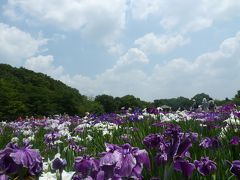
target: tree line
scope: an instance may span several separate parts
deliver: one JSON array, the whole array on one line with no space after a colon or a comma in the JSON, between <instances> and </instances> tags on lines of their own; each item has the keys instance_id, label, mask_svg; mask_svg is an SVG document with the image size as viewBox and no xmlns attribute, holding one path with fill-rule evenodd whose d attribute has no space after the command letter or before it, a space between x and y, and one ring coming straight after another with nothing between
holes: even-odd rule
<instances>
[{"instance_id":1,"label":"tree line","mask_svg":"<svg viewBox=\"0 0 240 180\"><path fill-rule=\"evenodd\" d=\"M21 116L23 117L28 116L48 116L66 113L70 115L78 115L83 116L87 112L100 114L120 111L122 107L129 108L137 108L158 107L164 105L171 106L173 110L177 110L178 108L185 109L189 109L192 104L192 99L195 99L199 105L204 97L208 100L212 99L209 95L202 93L196 95L190 99L188 98L182 97L167 99L157 99L152 102L144 101L132 95L128 95L121 97L114 97L110 95L103 94L91 99L84 95L80 94L78 90L70 87L61 82L41 73L36 73L21 67L22 68L16 68L6 64L0 64L0 120L13 120ZM226 98L225 100L215 100L217 105L233 102L240 105L240 91L238 91L235 97L231 99Z\"/></svg>"}]
</instances>

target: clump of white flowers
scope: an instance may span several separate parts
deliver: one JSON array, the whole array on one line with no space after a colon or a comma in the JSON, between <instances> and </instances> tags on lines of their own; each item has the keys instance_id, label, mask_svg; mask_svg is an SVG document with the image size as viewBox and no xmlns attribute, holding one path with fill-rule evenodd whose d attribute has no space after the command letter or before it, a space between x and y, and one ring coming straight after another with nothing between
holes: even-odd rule
<instances>
[{"instance_id":1,"label":"clump of white flowers","mask_svg":"<svg viewBox=\"0 0 240 180\"><path fill-rule=\"evenodd\" d=\"M94 125L93 125L91 129L94 130L101 131L104 136L107 135L113 136L112 135L112 133L113 131L118 129L118 125L114 124L115 123L105 122L102 122L98 123Z\"/></svg>"},{"instance_id":2,"label":"clump of white flowers","mask_svg":"<svg viewBox=\"0 0 240 180\"><path fill-rule=\"evenodd\" d=\"M230 116L230 117L223 122L225 122L230 125L240 125L240 121L239 118L235 117L235 116L232 112Z\"/></svg>"},{"instance_id":3,"label":"clump of white flowers","mask_svg":"<svg viewBox=\"0 0 240 180\"><path fill-rule=\"evenodd\" d=\"M11 140L12 143L17 143L19 140L19 138L17 137L13 137Z\"/></svg>"}]
</instances>

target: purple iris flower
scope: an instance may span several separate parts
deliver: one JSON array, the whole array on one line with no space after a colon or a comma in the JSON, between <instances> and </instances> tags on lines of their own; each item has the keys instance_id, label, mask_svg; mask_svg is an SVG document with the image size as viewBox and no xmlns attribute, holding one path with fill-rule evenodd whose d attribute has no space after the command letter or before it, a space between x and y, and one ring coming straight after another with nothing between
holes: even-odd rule
<instances>
[{"instance_id":1,"label":"purple iris flower","mask_svg":"<svg viewBox=\"0 0 240 180\"><path fill-rule=\"evenodd\" d=\"M240 179L240 160L235 160L231 163L229 164L231 164L231 168L230 169L231 173L232 173Z\"/></svg>"},{"instance_id":2,"label":"purple iris flower","mask_svg":"<svg viewBox=\"0 0 240 180\"><path fill-rule=\"evenodd\" d=\"M113 144L105 144L107 152L103 154L103 156L100 160L100 164L101 170L98 174L98 178L100 179L104 177L104 179L108 179L111 178L116 179L123 178L127 178L142 179L141 173L143 169L143 165L144 165L148 168L150 168L150 162L147 151L138 149L138 148L133 147L132 148L130 144L125 144L121 146L117 146Z\"/></svg>"},{"instance_id":3,"label":"purple iris flower","mask_svg":"<svg viewBox=\"0 0 240 180\"><path fill-rule=\"evenodd\" d=\"M120 135L122 136L120 137L123 141L127 143L128 142L130 142L131 137L127 134L122 134L124 135Z\"/></svg>"},{"instance_id":4,"label":"purple iris flower","mask_svg":"<svg viewBox=\"0 0 240 180\"><path fill-rule=\"evenodd\" d=\"M211 138L208 137L204 139L199 145L201 147L206 149L209 148L218 148L220 146L220 142L218 138L215 137Z\"/></svg>"},{"instance_id":5,"label":"purple iris flower","mask_svg":"<svg viewBox=\"0 0 240 180\"><path fill-rule=\"evenodd\" d=\"M160 144L161 141L163 141L163 136L159 134L151 134L145 137L143 142L146 147L149 148L158 148Z\"/></svg>"},{"instance_id":6,"label":"purple iris flower","mask_svg":"<svg viewBox=\"0 0 240 180\"><path fill-rule=\"evenodd\" d=\"M0 173L0 180L8 180L9 178L4 174L1 175Z\"/></svg>"},{"instance_id":7,"label":"purple iris flower","mask_svg":"<svg viewBox=\"0 0 240 180\"><path fill-rule=\"evenodd\" d=\"M70 139L68 143L69 143L68 146L68 148L76 152L77 153L81 152L87 149L85 148L87 147L85 147L78 145L77 144L73 139Z\"/></svg>"},{"instance_id":8,"label":"purple iris flower","mask_svg":"<svg viewBox=\"0 0 240 180\"><path fill-rule=\"evenodd\" d=\"M148 147L157 147L158 152L155 158L158 165L162 165L167 163L168 162L174 166L169 168L173 168L177 171L180 171L185 177L191 176L195 168L194 164L189 162L186 158L190 158L189 148L192 146L192 141L196 141L198 134L196 133L182 133L181 130L180 126L179 126L172 124L167 124L167 127L163 134L164 135L157 134L153 134L146 136L144 140L144 144Z\"/></svg>"},{"instance_id":9,"label":"purple iris flower","mask_svg":"<svg viewBox=\"0 0 240 180\"><path fill-rule=\"evenodd\" d=\"M159 114L159 110L156 108L147 108L147 113L151 114L155 114L155 115Z\"/></svg>"},{"instance_id":10,"label":"purple iris flower","mask_svg":"<svg viewBox=\"0 0 240 180\"><path fill-rule=\"evenodd\" d=\"M198 133L194 132L189 132L187 133L180 133L181 137L181 139L188 138L190 138L192 142L196 142L198 138Z\"/></svg>"},{"instance_id":11,"label":"purple iris flower","mask_svg":"<svg viewBox=\"0 0 240 180\"><path fill-rule=\"evenodd\" d=\"M0 174L13 175L11 176L21 175L21 177L26 176L24 175L37 176L42 172L43 167L42 158L38 151L34 149L31 149L31 147L28 142L25 142L23 147L20 147L16 144L9 143L5 148L5 149L0 151ZM17 174L22 172L27 172L23 175L24 174Z\"/></svg>"},{"instance_id":12,"label":"purple iris flower","mask_svg":"<svg viewBox=\"0 0 240 180\"><path fill-rule=\"evenodd\" d=\"M240 112L234 112L235 117L240 118Z\"/></svg>"},{"instance_id":13,"label":"purple iris flower","mask_svg":"<svg viewBox=\"0 0 240 180\"><path fill-rule=\"evenodd\" d=\"M161 128L166 126L170 123L166 122L155 122L157 123L153 123L152 125L157 127L161 127Z\"/></svg>"},{"instance_id":14,"label":"purple iris flower","mask_svg":"<svg viewBox=\"0 0 240 180\"><path fill-rule=\"evenodd\" d=\"M230 144L233 145L238 145L240 142L240 137L236 136L234 137L230 140Z\"/></svg>"},{"instance_id":15,"label":"purple iris flower","mask_svg":"<svg viewBox=\"0 0 240 180\"><path fill-rule=\"evenodd\" d=\"M181 132L181 127L178 125L173 124L169 123L171 124L167 124L167 127L165 131L164 130L164 135L167 137L175 137L175 136L180 134Z\"/></svg>"},{"instance_id":16,"label":"purple iris flower","mask_svg":"<svg viewBox=\"0 0 240 180\"><path fill-rule=\"evenodd\" d=\"M172 147L173 149L172 151L176 153L174 155L173 157L174 169L178 171L182 172L183 175L187 177L191 176L195 168L194 164L189 162L189 161L183 158L188 157L190 157L188 150L192 145L191 139L190 138L186 138L180 142L178 146L174 146ZM174 148L178 148L176 149L174 150Z\"/></svg>"},{"instance_id":17,"label":"purple iris flower","mask_svg":"<svg viewBox=\"0 0 240 180\"><path fill-rule=\"evenodd\" d=\"M83 178L81 179L90 178L96 179L96 176L99 170L99 161L89 156L82 156L84 157L79 157L75 158L74 167L74 168L76 172L72 178L76 180L81 177Z\"/></svg>"},{"instance_id":18,"label":"purple iris flower","mask_svg":"<svg viewBox=\"0 0 240 180\"><path fill-rule=\"evenodd\" d=\"M52 162L52 168L54 171L59 170L61 173L67 164L67 161L65 159L61 159L59 154L58 156L57 154L57 156L55 156L55 158Z\"/></svg>"},{"instance_id":19,"label":"purple iris flower","mask_svg":"<svg viewBox=\"0 0 240 180\"><path fill-rule=\"evenodd\" d=\"M171 141L162 142L160 146L160 151L157 155L156 157L157 161L157 164L163 164L167 162L168 161L173 161L174 158L178 157L185 158L183 157L188 157L190 156L188 151L189 149L192 145L191 139L189 138L187 138L183 140L180 139L180 136L177 135L171 139Z\"/></svg>"},{"instance_id":20,"label":"purple iris flower","mask_svg":"<svg viewBox=\"0 0 240 180\"><path fill-rule=\"evenodd\" d=\"M201 157L201 159L199 160L195 160L194 163L199 173L204 176L208 176L209 175L217 169L216 164L215 162L209 159L209 157Z\"/></svg>"},{"instance_id":21,"label":"purple iris flower","mask_svg":"<svg viewBox=\"0 0 240 180\"><path fill-rule=\"evenodd\" d=\"M45 143L50 144L55 144L53 143L61 137L61 135L57 132L52 132L48 134L46 134L44 135L44 139Z\"/></svg>"},{"instance_id":22,"label":"purple iris flower","mask_svg":"<svg viewBox=\"0 0 240 180\"><path fill-rule=\"evenodd\" d=\"M175 158L174 163L174 169L177 171L183 172L181 173L186 177L187 177L191 176L193 172L195 169L195 168L194 164L189 162L189 161L184 159L180 157L176 157L178 158Z\"/></svg>"}]
</instances>

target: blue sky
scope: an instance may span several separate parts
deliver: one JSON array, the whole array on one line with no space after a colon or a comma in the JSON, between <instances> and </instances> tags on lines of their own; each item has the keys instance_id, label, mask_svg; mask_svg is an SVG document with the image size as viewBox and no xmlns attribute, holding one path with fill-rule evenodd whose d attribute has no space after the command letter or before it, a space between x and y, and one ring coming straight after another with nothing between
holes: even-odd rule
<instances>
[{"instance_id":1,"label":"blue sky","mask_svg":"<svg viewBox=\"0 0 240 180\"><path fill-rule=\"evenodd\" d=\"M240 70L240 13L240 0L214 0L210 1L202 0L197 1L187 0L99 0L0 0L0 63L7 63L17 67L21 66L39 72L45 73L79 90L82 95L93 96L106 93L115 96L123 96L127 94L132 94L145 100L152 100L160 98L168 98L181 96L190 97L198 93L204 92L215 98L221 99L233 97L240 88Z\"/></svg>"}]
</instances>

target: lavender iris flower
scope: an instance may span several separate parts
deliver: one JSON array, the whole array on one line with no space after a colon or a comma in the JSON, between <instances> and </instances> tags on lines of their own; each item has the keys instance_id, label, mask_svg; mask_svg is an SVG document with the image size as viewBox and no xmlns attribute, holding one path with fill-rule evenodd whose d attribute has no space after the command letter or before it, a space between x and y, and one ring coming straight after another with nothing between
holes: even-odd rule
<instances>
[{"instance_id":1,"label":"lavender iris flower","mask_svg":"<svg viewBox=\"0 0 240 180\"><path fill-rule=\"evenodd\" d=\"M150 168L150 162L147 151L138 149L138 148L133 147L132 148L130 144L125 144L121 146L117 146L112 144L106 144L108 143L105 144L107 152L103 154L103 156L100 160L100 166L101 170L98 174L98 179L101 180L102 178L107 179L111 178L115 179L128 178L138 179L142 179L141 173L143 169L143 165L144 165L148 168Z\"/></svg>"},{"instance_id":2,"label":"lavender iris flower","mask_svg":"<svg viewBox=\"0 0 240 180\"><path fill-rule=\"evenodd\" d=\"M209 175L217 169L216 164L215 162L209 159L209 157L201 157L201 159L199 160L195 160L194 163L199 173L204 176L208 176Z\"/></svg>"},{"instance_id":3,"label":"lavender iris flower","mask_svg":"<svg viewBox=\"0 0 240 180\"><path fill-rule=\"evenodd\" d=\"M42 158L38 151L34 149L31 149L31 147L28 142L25 142L25 143L24 147L20 147L16 144L9 143L6 147L5 149L0 151L0 174L12 175L14 176L19 175L22 177L26 175L35 176L39 176L42 171L43 166L42 159ZM26 174L17 174L20 172L26 172Z\"/></svg>"}]
</instances>

